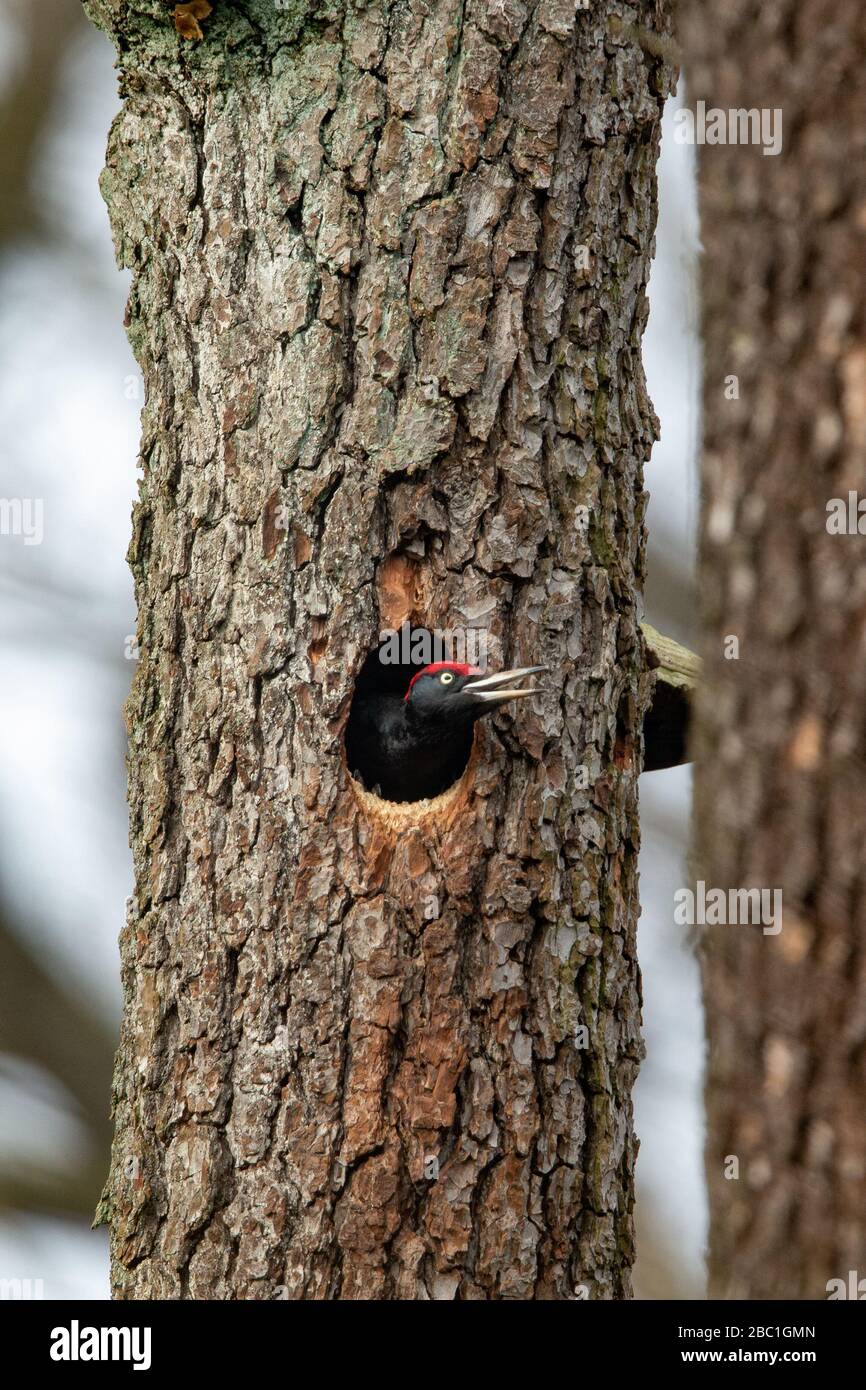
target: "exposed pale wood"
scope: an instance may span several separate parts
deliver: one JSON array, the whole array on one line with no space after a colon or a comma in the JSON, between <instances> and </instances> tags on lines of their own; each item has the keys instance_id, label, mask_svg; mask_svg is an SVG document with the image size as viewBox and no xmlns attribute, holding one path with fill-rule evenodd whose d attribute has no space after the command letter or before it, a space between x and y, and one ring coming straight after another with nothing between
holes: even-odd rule
<instances>
[{"instance_id":1,"label":"exposed pale wood","mask_svg":"<svg viewBox=\"0 0 866 1390\"><path fill-rule=\"evenodd\" d=\"M690 760L689 739L694 692L700 671L700 660L694 653L644 622L641 626L649 665L655 674L651 702L644 719L644 771L652 771L680 765Z\"/></svg>"},{"instance_id":2,"label":"exposed pale wood","mask_svg":"<svg viewBox=\"0 0 866 1390\"><path fill-rule=\"evenodd\" d=\"M673 639L664 635L644 621L641 628L657 681L686 690L693 690L700 672L700 660L697 655Z\"/></svg>"}]
</instances>

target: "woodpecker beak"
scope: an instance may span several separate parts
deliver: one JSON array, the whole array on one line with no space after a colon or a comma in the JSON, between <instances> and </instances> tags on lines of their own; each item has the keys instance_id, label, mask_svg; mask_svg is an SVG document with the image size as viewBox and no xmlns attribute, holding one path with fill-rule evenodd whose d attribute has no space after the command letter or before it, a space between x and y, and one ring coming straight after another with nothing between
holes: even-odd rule
<instances>
[{"instance_id":1,"label":"woodpecker beak","mask_svg":"<svg viewBox=\"0 0 866 1390\"><path fill-rule=\"evenodd\" d=\"M515 668L473 679L464 686L462 694L475 704L494 707L510 701L517 700L536 693L536 688L532 686L515 688L514 683L548 669L545 665L523 668Z\"/></svg>"}]
</instances>

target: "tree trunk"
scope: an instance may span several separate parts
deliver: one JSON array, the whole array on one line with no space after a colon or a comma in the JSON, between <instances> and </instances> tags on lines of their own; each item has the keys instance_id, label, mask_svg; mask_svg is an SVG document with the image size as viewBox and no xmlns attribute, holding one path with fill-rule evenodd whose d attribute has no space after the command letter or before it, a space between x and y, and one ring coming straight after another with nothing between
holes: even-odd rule
<instances>
[{"instance_id":1,"label":"tree trunk","mask_svg":"<svg viewBox=\"0 0 866 1390\"><path fill-rule=\"evenodd\" d=\"M829 534L827 502L863 486L866 451L866 307L863 296L863 234L866 223L866 172L862 130L866 17L860 0L726 0L710 9L698 0L688 8L685 61L690 100L721 108L782 109L782 153L765 157L759 147L707 146L700 153L706 358L702 550L706 685L698 719L697 826L699 873L709 887L782 889L782 931L747 925L707 927L703 953L709 1041L707 1162L711 1204L710 1293L717 1297L826 1299L830 1280L866 1273L866 1007L863 759L866 755L866 573L863 536Z\"/></svg>"},{"instance_id":2,"label":"tree trunk","mask_svg":"<svg viewBox=\"0 0 866 1390\"><path fill-rule=\"evenodd\" d=\"M104 187L120 261L133 271L128 331L147 386L133 547L141 656L128 707L135 900L121 943L126 1006L115 1080L116 1146L102 1210L112 1229L114 1293L123 1298L622 1298L631 1290L634 1139L630 1095L641 1054L636 928L637 781L648 687L637 617L644 551L642 469L656 431L639 358L654 226L659 117L672 76L653 39L669 22L658 0L576 11L575 0L415 0L369 5L216 1L198 42L178 39L164 6L93 0L88 9L118 43L124 104L112 130ZM436 814L400 812L395 826L348 778L341 745L355 678L383 629L407 620L431 628L486 628L491 663L550 664L550 690L515 718L501 715L478 735L470 769Z\"/></svg>"}]
</instances>

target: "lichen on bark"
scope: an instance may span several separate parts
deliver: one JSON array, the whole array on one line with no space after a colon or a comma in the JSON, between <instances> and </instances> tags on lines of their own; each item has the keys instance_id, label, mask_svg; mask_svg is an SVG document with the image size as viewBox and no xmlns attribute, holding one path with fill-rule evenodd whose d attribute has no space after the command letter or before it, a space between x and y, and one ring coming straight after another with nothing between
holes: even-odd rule
<instances>
[{"instance_id":1,"label":"lichen on bark","mask_svg":"<svg viewBox=\"0 0 866 1390\"><path fill-rule=\"evenodd\" d=\"M203 42L183 45L154 3L90 5L118 47L123 106L112 131L103 186L120 260L133 271L128 331L145 379L140 488L130 558L137 585L141 658L129 700L130 810L137 897L121 942L126 1006L115 1080L116 1142L103 1210L111 1223L114 1293L123 1298L615 1298L629 1295L635 1151L630 1094L641 1055L636 863L640 726L649 691L638 625L644 542L642 468L657 430L639 360L654 226L659 117L673 74L610 17L667 32L667 6L653 1L582 11L564 0L415 0L369 5L215 4ZM452 820L389 837L351 794L340 745L354 678L381 629L408 620L430 627L486 627L492 660L551 665L553 688L529 710L485 730L467 794Z\"/></svg>"}]
</instances>

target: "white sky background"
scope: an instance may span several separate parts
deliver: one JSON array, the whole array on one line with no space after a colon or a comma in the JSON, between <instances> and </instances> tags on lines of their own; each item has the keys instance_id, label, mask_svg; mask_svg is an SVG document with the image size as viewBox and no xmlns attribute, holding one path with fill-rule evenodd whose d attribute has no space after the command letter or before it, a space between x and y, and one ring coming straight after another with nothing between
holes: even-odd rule
<instances>
[{"instance_id":1,"label":"white sky background","mask_svg":"<svg viewBox=\"0 0 866 1390\"><path fill-rule=\"evenodd\" d=\"M669 1296L705 1298L704 1252L708 1218L703 1170L704 1110L702 1097L704 1040L699 974L690 942L673 921L673 892L687 883L685 860L690 831L691 769L687 767L645 774L640 778L642 911L637 942L644 984L644 1033L647 1051L635 1092L636 1128L641 1144L638 1162L638 1259L635 1284L639 1297L645 1285L641 1235L664 1242L675 1263ZM684 96L682 82L676 98L669 99L664 116L659 174L659 211L656 254L649 287L650 313L643 347L650 397L662 425L645 475L649 493L648 620L683 641L694 628L694 561L698 490L697 455L701 362L698 337L697 266L699 247L695 150L674 140L674 113ZM681 608L660 614L652 608L654 562L672 566L682 584Z\"/></svg>"},{"instance_id":2,"label":"white sky background","mask_svg":"<svg viewBox=\"0 0 866 1390\"><path fill-rule=\"evenodd\" d=\"M109 124L118 105L110 45L94 30L70 50L45 149L32 175L59 235L54 244L24 246L0 260L0 496L44 498L44 543L25 547L22 538L0 537L0 872L4 897L31 938L38 938L51 962L100 1009L114 1016L119 1006L117 938L132 883L124 797L122 704L133 668L124 658L124 640L135 628L131 577L125 562L134 487L140 401L128 398L130 378L139 375L121 326L128 281L115 267L105 209L97 187ZM702 1171L701 1065L703 1041L696 966L673 921L673 891L683 883L683 852L688 832L689 775L682 769L642 778L642 916L640 930L648 1056L638 1084L640 1219L675 1252L677 1290L686 1297L703 1297L702 1253L706 1219ZM697 243L692 149L674 144L668 111L661 166L661 210L645 356L652 399L663 426L649 469L651 553L676 554L688 584L696 501L694 452L699 368L694 323L694 271ZM0 1216L0 1277L43 1279L46 1297L108 1297L105 1236L69 1219ZM86 1138L66 1097L36 1069L7 1058L0 1074L0 1168L72 1153ZM16 57L0 17L0 79Z\"/></svg>"}]
</instances>

